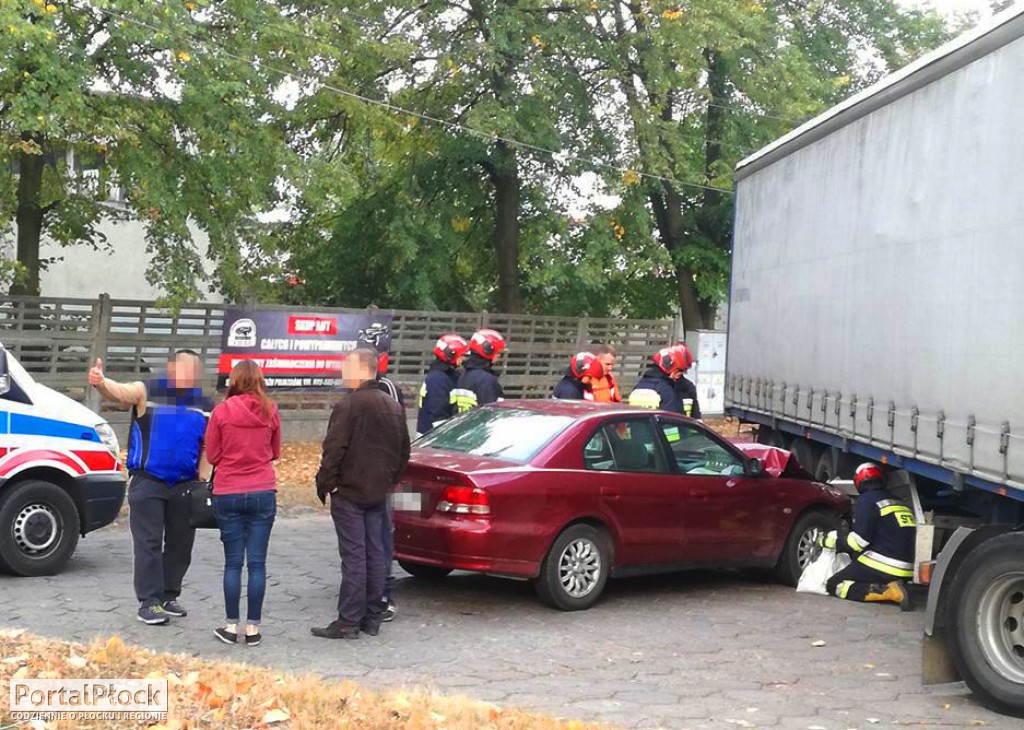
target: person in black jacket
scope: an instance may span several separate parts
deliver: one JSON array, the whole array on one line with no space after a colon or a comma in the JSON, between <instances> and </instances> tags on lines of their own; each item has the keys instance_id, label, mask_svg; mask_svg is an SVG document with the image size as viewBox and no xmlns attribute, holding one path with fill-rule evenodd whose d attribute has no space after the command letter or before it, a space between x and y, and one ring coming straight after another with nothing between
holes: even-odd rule
<instances>
[{"instance_id":1,"label":"person in black jacket","mask_svg":"<svg viewBox=\"0 0 1024 730\"><path fill-rule=\"evenodd\" d=\"M896 603L905 611L912 609L911 596L904 582L913 576L916 530L916 520L910 508L896 498L886 489L884 472L871 462L862 464L857 468L854 481L857 489L861 494L855 504L852 530L846 527L829 533L820 542L825 546L850 555L854 559L851 564L834 575L827 581L826 588L831 595L851 601Z\"/></svg>"},{"instance_id":2,"label":"person in black jacket","mask_svg":"<svg viewBox=\"0 0 1024 730\"><path fill-rule=\"evenodd\" d=\"M630 394L628 401L631 406L667 411L677 413L683 413L683 405L676 388L676 381L682 376L684 369L684 361L681 353L676 347L665 347L652 357L652 365L647 369Z\"/></svg>"},{"instance_id":3,"label":"person in black jacket","mask_svg":"<svg viewBox=\"0 0 1024 730\"><path fill-rule=\"evenodd\" d=\"M459 375L457 369L469 348L469 343L458 334L445 334L438 339L433 351L435 359L426 373L419 397L419 411L417 421L417 437L427 433L441 423L455 415L455 405L452 399L452 392L457 384Z\"/></svg>"},{"instance_id":4,"label":"person in black jacket","mask_svg":"<svg viewBox=\"0 0 1024 730\"><path fill-rule=\"evenodd\" d=\"M694 383L684 375L694 363L693 355L687 345L679 341L675 346L679 351L683 360L682 374L675 382L675 388L682 407L682 412L685 416L700 420L702 416L697 394L697 389Z\"/></svg>"},{"instance_id":5,"label":"person in black jacket","mask_svg":"<svg viewBox=\"0 0 1024 730\"><path fill-rule=\"evenodd\" d=\"M494 362L506 347L506 341L500 333L492 329L482 329L473 334L469 344L469 353L463 361L463 371L458 380L456 388L452 390L451 399L457 413L463 413L479 406L498 401L505 396L497 375L493 371Z\"/></svg>"},{"instance_id":6,"label":"person in black jacket","mask_svg":"<svg viewBox=\"0 0 1024 730\"><path fill-rule=\"evenodd\" d=\"M592 352L581 352L574 355L564 373L563 378L554 386L552 398L566 400L585 400L594 401L592 386L593 380L598 380L604 376L604 369L602 363Z\"/></svg>"}]
</instances>

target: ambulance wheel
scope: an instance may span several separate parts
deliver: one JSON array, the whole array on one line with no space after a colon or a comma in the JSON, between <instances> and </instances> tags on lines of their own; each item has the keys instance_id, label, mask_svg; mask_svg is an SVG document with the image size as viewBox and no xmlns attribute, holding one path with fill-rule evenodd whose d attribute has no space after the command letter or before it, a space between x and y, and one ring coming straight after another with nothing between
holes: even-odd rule
<instances>
[{"instance_id":1,"label":"ambulance wheel","mask_svg":"<svg viewBox=\"0 0 1024 730\"><path fill-rule=\"evenodd\" d=\"M72 498L65 490L53 483L35 480L29 480L7 487L0 495L0 570L22 576L54 575L64 568L77 546L80 528L78 511Z\"/></svg>"},{"instance_id":2,"label":"ambulance wheel","mask_svg":"<svg viewBox=\"0 0 1024 730\"><path fill-rule=\"evenodd\" d=\"M1014 532L990 539L971 551L958 569L949 596L948 621L951 650L956 667L970 689L982 703L1000 712L1024 718L1024 533Z\"/></svg>"}]
</instances>

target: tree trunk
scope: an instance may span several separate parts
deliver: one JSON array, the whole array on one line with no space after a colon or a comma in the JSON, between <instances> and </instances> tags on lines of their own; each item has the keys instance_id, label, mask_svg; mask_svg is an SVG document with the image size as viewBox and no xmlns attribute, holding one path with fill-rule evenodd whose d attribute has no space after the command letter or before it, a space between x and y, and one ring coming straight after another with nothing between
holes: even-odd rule
<instances>
[{"instance_id":1,"label":"tree trunk","mask_svg":"<svg viewBox=\"0 0 1024 730\"><path fill-rule=\"evenodd\" d=\"M693 270L678 259L684 245L685 228L682 212L683 200L671 184L666 182L662 186L660 190L652 191L649 197L654 213L660 239L672 258L676 282L678 299L684 328L687 332L696 329L703 329L708 326L697 293Z\"/></svg>"},{"instance_id":2,"label":"tree trunk","mask_svg":"<svg viewBox=\"0 0 1024 730\"><path fill-rule=\"evenodd\" d=\"M43 154L32 154L22 151L19 157L20 170L17 191L17 208L16 213L17 241L16 256L18 261L24 268L21 276L11 290L12 294L40 295L40 259L39 252L45 212L41 204L40 197L45 160ZM32 139L26 136L26 140Z\"/></svg>"},{"instance_id":3,"label":"tree trunk","mask_svg":"<svg viewBox=\"0 0 1024 730\"><path fill-rule=\"evenodd\" d=\"M497 259L498 281L498 306L502 313L522 313L522 304L519 277L519 221L521 184L515 154L504 142L498 142L499 154L491 173L494 189L495 225L492 239Z\"/></svg>"}]
</instances>

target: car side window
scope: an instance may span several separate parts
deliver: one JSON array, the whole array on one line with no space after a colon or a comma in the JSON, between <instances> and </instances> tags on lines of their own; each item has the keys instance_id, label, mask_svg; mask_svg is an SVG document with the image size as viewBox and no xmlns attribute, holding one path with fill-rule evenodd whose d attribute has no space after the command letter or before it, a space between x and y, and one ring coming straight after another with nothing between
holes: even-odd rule
<instances>
[{"instance_id":1,"label":"car side window","mask_svg":"<svg viewBox=\"0 0 1024 730\"><path fill-rule=\"evenodd\" d=\"M742 475L744 471L744 464L741 458L734 454L698 427L674 421L661 421L660 426L679 471L684 474L695 475Z\"/></svg>"},{"instance_id":2,"label":"car side window","mask_svg":"<svg viewBox=\"0 0 1024 730\"><path fill-rule=\"evenodd\" d=\"M600 428L591 438L584 447L584 460L587 468L592 470L663 473L667 471L662 449L653 425L649 419L632 419L608 424Z\"/></svg>"}]
</instances>

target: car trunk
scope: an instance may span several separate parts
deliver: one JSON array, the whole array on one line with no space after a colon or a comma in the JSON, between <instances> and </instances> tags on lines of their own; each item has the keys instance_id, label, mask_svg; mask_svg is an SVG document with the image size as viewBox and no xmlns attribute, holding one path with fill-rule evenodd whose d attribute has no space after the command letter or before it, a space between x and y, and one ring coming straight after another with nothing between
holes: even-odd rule
<instances>
[{"instance_id":1,"label":"car trunk","mask_svg":"<svg viewBox=\"0 0 1024 730\"><path fill-rule=\"evenodd\" d=\"M487 470L504 469L516 466L513 462L484 457L478 457L451 451L417 448L412 453L407 471L399 486L399 492L419 496L419 509L410 513L424 518L433 515L447 488L451 486L478 486L472 474Z\"/></svg>"}]
</instances>

